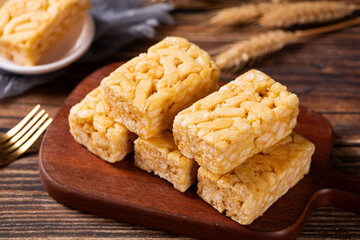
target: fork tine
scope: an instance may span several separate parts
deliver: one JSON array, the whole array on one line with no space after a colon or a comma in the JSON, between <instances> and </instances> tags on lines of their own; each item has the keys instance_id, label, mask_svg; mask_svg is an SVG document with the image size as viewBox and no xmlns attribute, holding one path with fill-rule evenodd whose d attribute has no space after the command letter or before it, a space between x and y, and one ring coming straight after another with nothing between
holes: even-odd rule
<instances>
[{"instance_id":1,"label":"fork tine","mask_svg":"<svg viewBox=\"0 0 360 240\"><path fill-rule=\"evenodd\" d=\"M38 104L30 111L28 115L24 118L15 126L7 132L1 136L0 137L0 143L2 143L6 141L17 133L29 120L38 110L40 107L40 105Z\"/></svg>"},{"instance_id":2,"label":"fork tine","mask_svg":"<svg viewBox=\"0 0 360 240\"><path fill-rule=\"evenodd\" d=\"M31 138L26 141L23 145L16 150L14 151L10 154L8 156L9 161L7 163L14 160L22 154L27 150L29 149L31 145L35 142L46 129L51 123L52 122L52 118L49 118L32 136Z\"/></svg>"},{"instance_id":3,"label":"fork tine","mask_svg":"<svg viewBox=\"0 0 360 240\"><path fill-rule=\"evenodd\" d=\"M13 144L19 140L30 128L34 125L45 112L45 110L42 110L34 117L17 133L6 142L0 145L0 149L3 149Z\"/></svg>"},{"instance_id":4,"label":"fork tine","mask_svg":"<svg viewBox=\"0 0 360 240\"><path fill-rule=\"evenodd\" d=\"M13 151L22 145L25 141L31 137L31 136L40 126L48 117L49 116L46 112L46 114L42 116L42 118L38 121L37 121L35 125L33 125L29 131L28 130L24 136L23 136L17 141L12 145L7 148L6 147L3 151L5 154Z\"/></svg>"}]
</instances>

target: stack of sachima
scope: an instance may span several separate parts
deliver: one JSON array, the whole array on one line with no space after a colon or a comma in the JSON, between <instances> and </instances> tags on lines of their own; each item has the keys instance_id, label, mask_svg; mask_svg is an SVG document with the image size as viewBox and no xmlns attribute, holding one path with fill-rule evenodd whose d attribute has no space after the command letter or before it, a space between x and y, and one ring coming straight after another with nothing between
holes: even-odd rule
<instances>
[{"instance_id":1,"label":"stack of sachima","mask_svg":"<svg viewBox=\"0 0 360 240\"><path fill-rule=\"evenodd\" d=\"M309 170L314 145L303 137L291 131L296 125L299 100L283 86L259 71L251 70L219 89L218 84L220 72L208 54L197 46L180 37L167 37L144 53L124 64L102 80L101 84L71 109L69 117L70 128L75 140L87 147L93 153L110 162L120 161L135 148L135 165L148 172L153 172L172 183L175 188L183 192L198 180L198 195L217 209L241 224L249 224L299 181Z\"/></svg>"}]
</instances>

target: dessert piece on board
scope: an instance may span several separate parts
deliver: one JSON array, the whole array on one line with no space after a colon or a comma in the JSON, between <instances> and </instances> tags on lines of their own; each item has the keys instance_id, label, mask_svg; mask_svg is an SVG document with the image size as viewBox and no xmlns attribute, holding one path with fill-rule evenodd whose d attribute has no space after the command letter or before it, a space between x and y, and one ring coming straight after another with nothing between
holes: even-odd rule
<instances>
[{"instance_id":1,"label":"dessert piece on board","mask_svg":"<svg viewBox=\"0 0 360 240\"><path fill-rule=\"evenodd\" d=\"M188 108L180 112L175 118L173 126L174 139L180 150L186 157L195 159L199 165L217 174L223 174L232 170L253 155L266 149L277 143L290 134L296 125L299 101L296 95L288 92L287 88L260 71L250 70L224 86L219 90L196 102Z\"/></svg>"},{"instance_id":2,"label":"dessert piece on board","mask_svg":"<svg viewBox=\"0 0 360 240\"><path fill-rule=\"evenodd\" d=\"M70 111L69 118L70 131L76 141L88 148L91 152L105 160L112 163L122 160L128 152L133 151L133 142L137 136L129 131L122 125L114 121L109 106L103 97L99 86L93 90L79 103L73 106Z\"/></svg>"},{"instance_id":3,"label":"dessert piece on board","mask_svg":"<svg viewBox=\"0 0 360 240\"><path fill-rule=\"evenodd\" d=\"M195 183L198 166L196 162L183 156L175 144L171 132L166 131L150 139L146 139L138 138L135 142L135 165L140 168L148 172L152 172L157 175L173 184L174 188L184 193L191 185Z\"/></svg>"},{"instance_id":4,"label":"dessert piece on board","mask_svg":"<svg viewBox=\"0 0 360 240\"><path fill-rule=\"evenodd\" d=\"M148 49L148 52L139 55L118 68L107 77L102 80L101 85L102 90L107 100L110 104L115 114L115 120L123 124L131 131L136 133L141 137L146 139L157 135L167 129L171 129L172 123L176 114L196 101L217 90L220 72L210 57L208 53L183 38L175 37L168 37Z\"/></svg>"},{"instance_id":5,"label":"dessert piece on board","mask_svg":"<svg viewBox=\"0 0 360 240\"><path fill-rule=\"evenodd\" d=\"M309 141L303 137L297 134L291 134L276 145L268 149L264 152L255 155L230 172L222 175L212 173L204 167L200 167L198 173L198 195L220 212L224 212L235 221L244 225L251 224L255 219L261 215L276 201L282 196L292 187L302 179L309 171L311 161L311 157L315 149L314 145Z\"/></svg>"},{"instance_id":6,"label":"dessert piece on board","mask_svg":"<svg viewBox=\"0 0 360 240\"><path fill-rule=\"evenodd\" d=\"M85 16L91 5L91 0L12 0L8 0L0 9L0 55L1 55L21 65L28 66L37 65L45 53L51 48L80 20Z\"/></svg>"}]
</instances>

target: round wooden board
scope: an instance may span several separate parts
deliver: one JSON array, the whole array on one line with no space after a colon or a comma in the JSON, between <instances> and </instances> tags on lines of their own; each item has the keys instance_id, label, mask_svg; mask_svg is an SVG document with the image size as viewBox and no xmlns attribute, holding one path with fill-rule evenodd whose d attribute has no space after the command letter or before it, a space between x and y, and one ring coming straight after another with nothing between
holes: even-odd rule
<instances>
[{"instance_id":1,"label":"round wooden board","mask_svg":"<svg viewBox=\"0 0 360 240\"><path fill-rule=\"evenodd\" d=\"M206 239L232 239L239 238L262 239L293 239L299 234L307 218L314 209L321 206L335 206L360 214L360 179L335 171L330 164L330 153L333 141L333 131L329 122L321 115L308 108L301 106L297 126L295 131L313 142L316 147L310 171L301 181L267 210L262 217L255 220L251 225L243 226L218 212L196 195L196 185L184 193L175 190L172 185L158 177L140 170L133 165L133 154L128 155L123 161L115 164L107 163L91 153L84 147L78 144L69 133L68 116L70 108L84 98L86 94L99 85L101 80L122 63L113 63L98 70L83 80L69 96L55 118L53 123L47 131L40 148L39 166L42 182L47 192L57 201L73 208L135 224L189 236Z\"/></svg>"}]
</instances>

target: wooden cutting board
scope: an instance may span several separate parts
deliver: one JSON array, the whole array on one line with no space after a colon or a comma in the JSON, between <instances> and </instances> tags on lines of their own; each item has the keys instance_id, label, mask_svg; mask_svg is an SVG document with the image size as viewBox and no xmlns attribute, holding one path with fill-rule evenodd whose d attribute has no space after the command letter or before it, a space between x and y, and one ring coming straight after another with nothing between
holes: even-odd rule
<instances>
[{"instance_id":1,"label":"wooden cutting board","mask_svg":"<svg viewBox=\"0 0 360 240\"><path fill-rule=\"evenodd\" d=\"M240 225L217 211L196 195L196 185L184 193L176 190L165 180L136 168L133 164L133 154L128 155L123 161L115 164L107 163L91 153L84 147L78 144L69 133L68 116L70 108L84 98L86 94L99 85L101 80L122 63L114 63L102 68L85 78L68 97L45 135L40 149L39 166L42 182L46 190L55 200L69 207L135 224L188 236L206 239L235 239L239 238L260 239L292 239L299 235L306 220L314 209L323 206L334 206L360 214L360 179L353 176L343 174L333 169L330 162L330 153L333 142L333 131L329 122L321 115L308 108L301 106L296 132L304 136L315 144L316 148L309 174L265 212L263 216L254 221L251 225L245 226Z\"/></svg>"}]
</instances>

